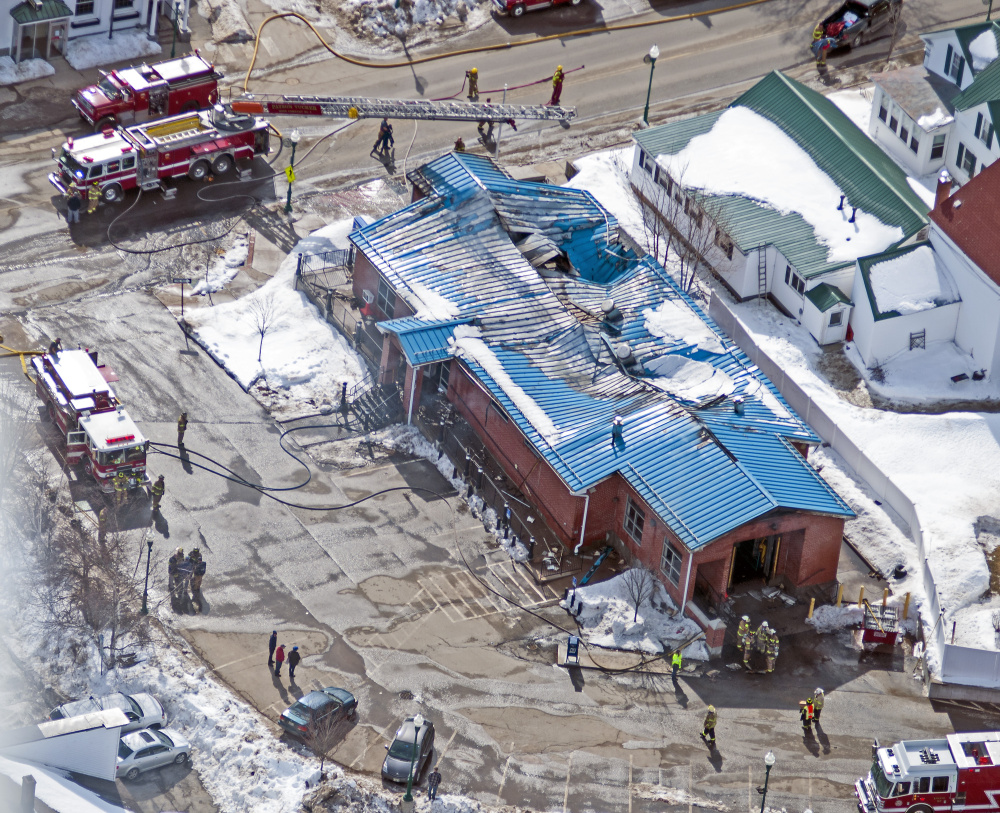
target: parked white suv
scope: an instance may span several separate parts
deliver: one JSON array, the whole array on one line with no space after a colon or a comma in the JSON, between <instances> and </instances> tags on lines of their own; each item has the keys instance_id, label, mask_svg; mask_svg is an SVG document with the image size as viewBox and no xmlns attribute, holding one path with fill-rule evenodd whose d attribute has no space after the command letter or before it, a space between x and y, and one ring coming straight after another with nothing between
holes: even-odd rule
<instances>
[{"instance_id":1,"label":"parked white suv","mask_svg":"<svg viewBox=\"0 0 1000 813\"><path fill-rule=\"evenodd\" d=\"M126 695L120 692L96 698L94 697L69 702L56 707L48 716L51 721L116 708L122 709L129 721L122 729L122 733L145 728L160 728L166 725L167 717L160 703L151 695L143 693L132 695Z\"/></svg>"}]
</instances>

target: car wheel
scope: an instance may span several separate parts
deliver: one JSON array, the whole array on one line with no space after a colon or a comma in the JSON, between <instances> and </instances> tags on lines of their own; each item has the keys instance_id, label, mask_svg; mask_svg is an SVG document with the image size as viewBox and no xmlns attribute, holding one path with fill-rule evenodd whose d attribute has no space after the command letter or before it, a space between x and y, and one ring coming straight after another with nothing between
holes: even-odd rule
<instances>
[{"instance_id":1,"label":"car wheel","mask_svg":"<svg viewBox=\"0 0 1000 813\"><path fill-rule=\"evenodd\" d=\"M207 161L201 160L191 166L188 173L189 178L193 180L202 180L207 177L210 171L209 165Z\"/></svg>"},{"instance_id":2,"label":"car wheel","mask_svg":"<svg viewBox=\"0 0 1000 813\"><path fill-rule=\"evenodd\" d=\"M94 126L94 133L102 132L108 128L114 128L116 125L116 119L112 116L107 116L98 120Z\"/></svg>"},{"instance_id":3,"label":"car wheel","mask_svg":"<svg viewBox=\"0 0 1000 813\"><path fill-rule=\"evenodd\" d=\"M217 175L224 175L230 172L233 167L233 159L227 154L218 157L213 164L213 172Z\"/></svg>"},{"instance_id":4,"label":"car wheel","mask_svg":"<svg viewBox=\"0 0 1000 813\"><path fill-rule=\"evenodd\" d=\"M119 203L124 197L123 191L120 185L116 183L113 183L105 186L101 193L104 200L109 203Z\"/></svg>"},{"instance_id":5,"label":"car wheel","mask_svg":"<svg viewBox=\"0 0 1000 813\"><path fill-rule=\"evenodd\" d=\"M851 41L851 47L855 48L861 45L863 41L863 33L858 33Z\"/></svg>"},{"instance_id":6,"label":"car wheel","mask_svg":"<svg viewBox=\"0 0 1000 813\"><path fill-rule=\"evenodd\" d=\"M512 16L517 17L522 16L525 12L525 7L522 3L518 3L513 6L512 12Z\"/></svg>"},{"instance_id":7,"label":"car wheel","mask_svg":"<svg viewBox=\"0 0 1000 813\"><path fill-rule=\"evenodd\" d=\"M928 805L924 804L918 804L912 806L907 809L906 813L933 813L933 808Z\"/></svg>"},{"instance_id":8,"label":"car wheel","mask_svg":"<svg viewBox=\"0 0 1000 813\"><path fill-rule=\"evenodd\" d=\"M583 0L571 0L571 5L575 6L579 5L582 1Z\"/></svg>"},{"instance_id":9,"label":"car wheel","mask_svg":"<svg viewBox=\"0 0 1000 813\"><path fill-rule=\"evenodd\" d=\"M189 754L185 752L177 755L174 760L174 763L180 765L185 764L189 759Z\"/></svg>"},{"instance_id":10,"label":"car wheel","mask_svg":"<svg viewBox=\"0 0 1000 813\"><path fill-rule=\"evenodd\" d=\"M136 767L134 767L126 773L125 780L133 781L137 779L140 773L139 769Z\"/></svg>"}]
</instances>

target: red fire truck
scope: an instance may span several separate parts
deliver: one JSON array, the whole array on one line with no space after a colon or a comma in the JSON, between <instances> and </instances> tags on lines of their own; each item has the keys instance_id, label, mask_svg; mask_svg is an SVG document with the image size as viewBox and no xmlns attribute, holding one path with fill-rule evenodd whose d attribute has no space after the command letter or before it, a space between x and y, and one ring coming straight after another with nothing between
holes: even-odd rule
<instances>
[{"instance_id":1,"label":"red fire truck","mask_svg":"<svg viewBox=\"0 0 1000 813\"><path fill-rule=\"evenodd\" d=\"M218 99L218 82L224 76L196 52L194 54L152 65L139 65L103 74L100 83L78 90L71 101L80 116L98 131L121 124L129 124L209 107Z\"/></svg>"},{"instance_id":2,"label":"red fire truck","mask_svg":"<svg viewBox=\"0 0 1000 813\"><path fill-rule=\"evenodd\" d=\"M875 813L879 811L899 811L907 813L932 813L936 811L1000 811L1000 732L950 734L944 739L903 741L885 749L876 742L873 747L873 763L869 774L855 783L855 791L860 813Z\"/></svg>"},{"instance_id":3,"label":"red fire truck","mask_svg":"<svg viewBox=\"0 0 1000 813\"><path fill-rule=\"evenodd\" d=\"M119 402L109 383L118 379L108 367L97 364L97 352L78 349L33 357L31 363L35 372L36 393L46 405L48 415L63 438L67 465L82 463L104 493L114 493L113 477L120 472L125 473L130 492L150 485L146 470L147 441Z\"/></svg>"},{"instance_id":4,"label":"red fire truck","mask_svg":"<svg viewBox=\"0 0 1000 813\"><path fill-rule=\"evenodd\" d=\"M73 186L86 197L87 187L95 183L99 185L103 199L111 203L122 201L125 191L138 187L145 190L161 187L164 179L187 176L195 180L202 180L211 173L223 175L231 171L236 161L268 153L270 146L269 124L265 119L233 112L219 104L210 109L183 114L66 141L58 154L53 147L52 153L59 169L48 176L50 183L64 194Z\"/></svg>"}]
</instances>

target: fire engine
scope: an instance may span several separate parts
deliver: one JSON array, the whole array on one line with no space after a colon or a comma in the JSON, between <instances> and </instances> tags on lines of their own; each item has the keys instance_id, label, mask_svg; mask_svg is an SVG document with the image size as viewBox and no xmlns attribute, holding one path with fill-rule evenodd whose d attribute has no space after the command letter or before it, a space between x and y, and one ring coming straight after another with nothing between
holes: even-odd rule
<instances>
[{"instance_id":1,"label":"fire engine","mask_svg":"<svg viewBox=\"0 0 1000 813\"><path fill-rule=\"evenodd\" d=\"M210 174L223 175L231 171L236 161L268 153L270 146L269 122L216 105L210 109L160 119L65 141L58 155L53 147L52 154L59 168L48 176L50 183L65 195L72 186L86 196L87 187L96 182L105 201L113 203L123 200L125 191L138 187L144 190L160 188L164 179L186 176L200 181Z\"/></svg>"},{"instance_id":2,"label":"fire engine","mask_svg":"<svg viewBox=\"0 0 1000 813\"><path fill-rule=\"evenodd\" d=\"M129 124L209 107L218 99L218 82L224 76L196 52L190 55L153 65L144 64L102 74L100 82L77 91L71 101L81 117L98 131L121 124Z\"/></svg>"},{"instance_id":3,"label":"fire engine","mask_svg":"<svg viewBox=\"0 0 1000 813\"><path fill-rule=\"evenodd\" d=\"M930 813L941 810L1000 811L1000 732L952 734L942 739L902 741L888 748L879 747L877 740L873 747L873 763L869 774L855 783L859 813L900 810L906 813Z\"/></svg>"},{"instance_id":4,"label":"fire engine","mask_svg":"<svg viewBox=\"0 0 1000 813\"><path fill-rule=\"evenodd\" d=\"M113 477L120 472L126 474L129 491L150 485L146 470L147 441L120 403L110 385L117 378L107 366L97 364L97 352L79 349L47 353L31 359L35 374L36 393L46 405L48 415L63 438L65 460L70 465L82 464L104 493L114 493Z\"/></svg>"}]
</instances>

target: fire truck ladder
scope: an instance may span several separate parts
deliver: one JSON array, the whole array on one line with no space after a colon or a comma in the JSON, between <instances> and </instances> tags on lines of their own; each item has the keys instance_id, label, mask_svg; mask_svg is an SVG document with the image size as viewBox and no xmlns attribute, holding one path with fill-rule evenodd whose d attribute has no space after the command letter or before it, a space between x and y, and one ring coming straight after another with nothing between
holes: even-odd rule
<instances>
[{"instance_id":1,"label":"fire truck ladder","mask_svg":"<svg viewBox=\"0 0 1000 813\"><path fill-rule=\"evenodd\" d=\"M230 102L233 112L270 115L316 115L334 118L374 118L502 122L523 119L551 121L568 121L576 117L576 108L542 105L491 104L479 102L383 99L265 94L248 95Z\"/></svg>"}]
</instances>

